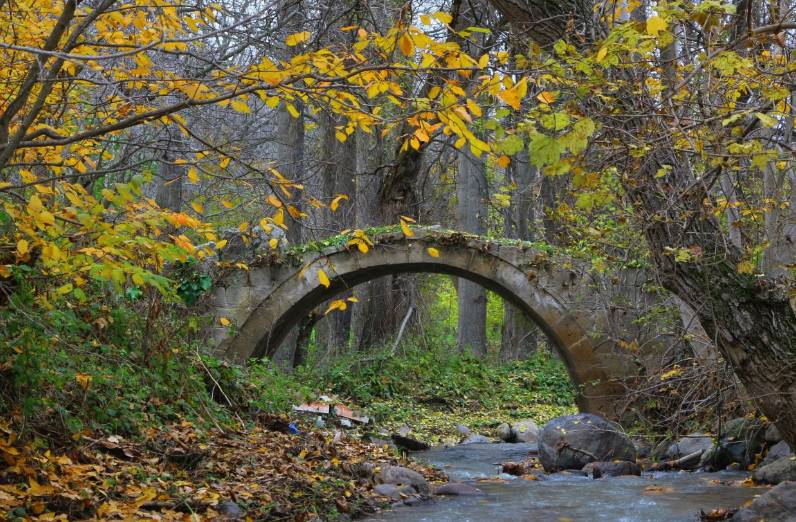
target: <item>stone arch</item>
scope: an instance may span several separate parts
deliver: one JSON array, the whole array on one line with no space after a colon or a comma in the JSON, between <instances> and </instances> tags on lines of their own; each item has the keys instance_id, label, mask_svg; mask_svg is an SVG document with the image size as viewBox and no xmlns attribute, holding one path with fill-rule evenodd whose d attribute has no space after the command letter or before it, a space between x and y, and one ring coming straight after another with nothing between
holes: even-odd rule
<instances>
[{"instance_id":1,"label":"stone arch","mask_svg":"<svg viewBox=\"0 0 796 522\"><path fill-rule=\"evenodd\" d=\"M554 292L554 288L567 288L567 270L556 266L541 253L524 245L498 243L459 233L419 229L411 239L398 232L373 237L374 244L366 255L343 244L303 255L292 265L266 265L252 267L247 278L260 282L250 286L237 307L227 298L224 303L225 314L236 315L237 331L230 337L221 340L219 352L232 361L243 363L250 359L272 355L290 330L320 304L362 283L388 275L414 272L441 273L469 279L495 292L521 309L545 332L561 356L578 391L577 404L581 410L609 415L613 414L613 403L621 393L620 385L605 370L595 347L604 343L592 330L595 318L580 316L568 308L565 296ZM318 270L323 270L331 280L328 288L319 283ZM429 254L428 247L438 249L438 257Z\"/></svg>"}]
</instances>

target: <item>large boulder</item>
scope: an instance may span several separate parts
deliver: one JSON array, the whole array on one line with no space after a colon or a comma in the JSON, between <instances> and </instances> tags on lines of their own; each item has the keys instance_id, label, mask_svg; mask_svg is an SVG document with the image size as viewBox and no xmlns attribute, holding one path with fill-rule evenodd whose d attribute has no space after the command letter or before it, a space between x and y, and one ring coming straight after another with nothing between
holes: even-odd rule
<instances>
[{"instance_id":1,"label":"large boulder","mask_svg":"<svg viewBox=\"0 0 796 522\"><path fill-rule=\"evenodd\" d=\"M741 509L735 514L731 520L733 522L796 522L796 482L783 482L769 491L754 500L750 506Z\"/></svg>"},{"instance_id":2,"label":"large boulder","mask_svg":"<svg viewBox=\"0 0 796 522\"><path fill-rule=\"evenodd\" d=\"M541 432L539 440L539 458L545 470L549 472L571 469L581 470L586 464L596 461L635 461L636 455L635 448L629 438L614 425L601 417L591 414L583 413L574 415L559 417L549 422Z\"/></svg>"},{"instance_id":3,"label":"large boulder","mask_svg":"<svg viewBox=\"0 0 796 522\"><path fill-rule=\"evenodd\" d=\"M754 480L761 483L778 484L787 481L796 481L796 458L792 459L789 457L783 458L776 461L756 469L753 475Z\"/></svg>"},{"instance_id":4,"label":"large boulder","mask_svg":"<svg viewBox=\"0 0 796 522\"><path fill-rule=\"evenodd\" d=\"M430 488L425 478L419 473L413 470L404 467L396 466L385 466L379 473L376 478L377 484L389 484L397 486L410 486L422 495L429 495Z\"/></svg>"},{"instance_id":5,"label":"large boulder","mask_svg":"<svg viewBox=\"0 0 796 522\"><path fill-rule=\"evenodd\" d=\"M776 461L784 457L787 457L791 455L791 451L789 445L784 441L779 441L770 448L763 461L761 462L759 467L761 467Z\"/></svg>"}]
</instances>

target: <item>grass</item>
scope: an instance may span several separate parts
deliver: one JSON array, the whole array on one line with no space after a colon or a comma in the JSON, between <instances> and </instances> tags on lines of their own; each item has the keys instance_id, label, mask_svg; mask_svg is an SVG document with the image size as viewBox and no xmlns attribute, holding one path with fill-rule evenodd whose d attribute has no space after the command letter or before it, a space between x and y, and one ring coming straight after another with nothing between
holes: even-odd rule
<instances>
[{"instance_id":1,"label":"grass","mask_svg":"<svg viewBox=\"0 0 796 522\"><path fill-rule=\"evenodd\" d=\"M502 363L489 361L460 354L444 343L436 343L437 349L423 349L410 341L404 345L400 356L395 356L386 348L366 357L351 356L338 358L322 368L301 370L297 377L304 382L314 382L319 389L346 399L366 409L379 425L389 430L407 424L420 439L434 443L458 441L459 436L455 426L461 424L488 436L500 422L530 418L541 424L557 416L575 412L574 391L563 363L542 349L527 360Z\"/></svg>"}]
</instances>

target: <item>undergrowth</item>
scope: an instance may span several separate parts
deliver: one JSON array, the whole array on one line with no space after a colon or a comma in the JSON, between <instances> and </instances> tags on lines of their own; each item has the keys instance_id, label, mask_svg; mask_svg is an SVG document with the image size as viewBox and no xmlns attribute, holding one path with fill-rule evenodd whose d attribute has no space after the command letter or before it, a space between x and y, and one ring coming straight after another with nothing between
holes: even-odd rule
<instances>
[{"instance_id":1,"label":"undergrowth","mask_svg":"<svg viewBox=\"0 0 796 522\"><path fill-rule=\"evenodd\" d=\"M562 362L544 350L538 351L527 360L507 362L489 361L462 354L445 343L432 344L437 348L425 348L410 340L405 342L399 354L394 354L386 347L373 353L339 357L316 368L312 366L299 370L298 377L305 382L313 382L321 389L349 400L367 410L381 426L391 429L405 423L417 434L433 442L449 442L457 438L456 425L462 424L487 434L502 421L531 418L541 424L554 417L574 412L574 391L568 373Z\"/></svg>"},{"instance_id":2,"label":"undergrowth","mask_svg":"<svg viewBox=\"0 0 796 522\"><path fill-rule=\"evenodd\" d=\"M146 428L187 420L202 428L244 423L260 413L282 413L309 394L309 389L266 362L240 368L201 353L201 319L185 313L186 309L179 303L160 303L157 320L146 320L151 307L126 296L95 288L86 302L74 307L68 300L45 307L24 284L11 296L7 306L0 309L0 415L12 421L19 433L62 445L79 440L80 435L97 431L136 437Z\"/></svg>"}]
</instances>

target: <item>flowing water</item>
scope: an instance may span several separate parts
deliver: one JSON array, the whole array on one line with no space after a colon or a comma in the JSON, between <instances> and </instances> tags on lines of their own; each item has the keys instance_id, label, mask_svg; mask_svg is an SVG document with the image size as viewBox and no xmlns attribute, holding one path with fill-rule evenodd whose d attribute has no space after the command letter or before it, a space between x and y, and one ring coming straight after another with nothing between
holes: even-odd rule
<instances>
[{"instance_id":1,"label":"flowing water","mask_svg":"<svg viewBox=\"0 0 796 522\"><path fill-rule=\"evenodd\" d=\"M571 473L560 473L544 476L534 481L499 474L501 462L524 460L536 447L531 444L474 444L449 448L434 449L414 455L444 470L452 481L468 482L483 491L485 495L470 497L441 497L409 507L400 507L368 519L374 522L558 522L573 521L652 522L697 521L701 510L708 511L719 508L734 508L766 490L739 485L749 474L738 472L701 473L672 472L644 474L640 477L610 477L597 480Z\"/></svg>"}]
</instances>

